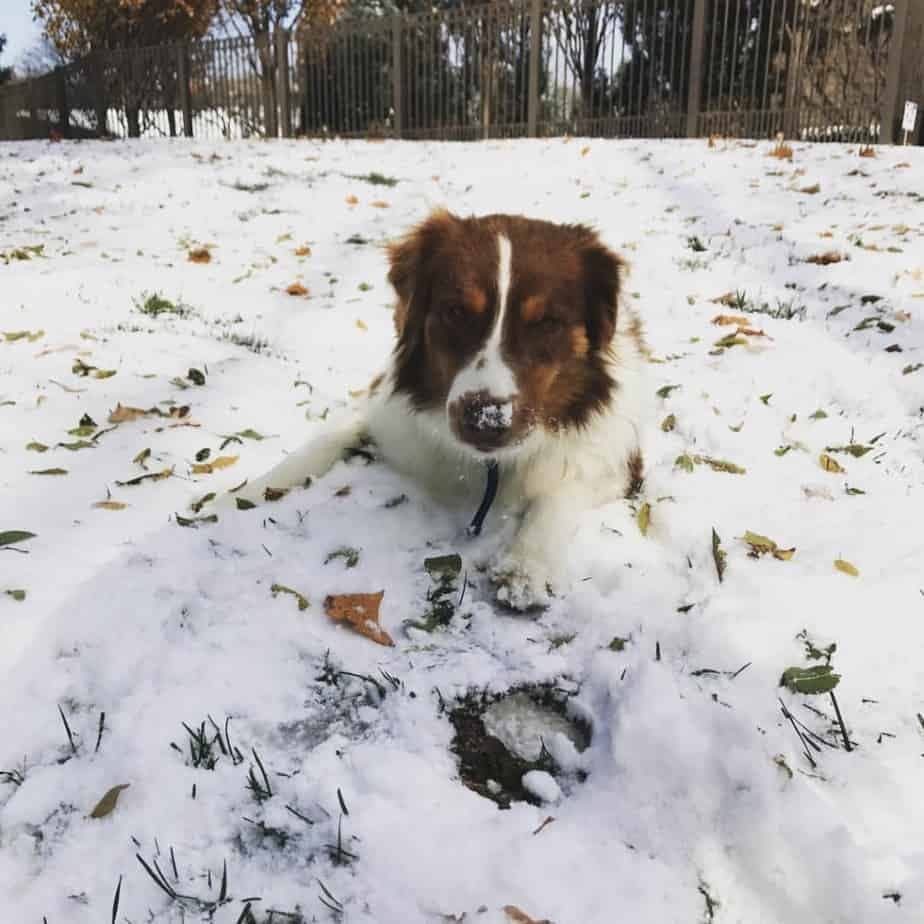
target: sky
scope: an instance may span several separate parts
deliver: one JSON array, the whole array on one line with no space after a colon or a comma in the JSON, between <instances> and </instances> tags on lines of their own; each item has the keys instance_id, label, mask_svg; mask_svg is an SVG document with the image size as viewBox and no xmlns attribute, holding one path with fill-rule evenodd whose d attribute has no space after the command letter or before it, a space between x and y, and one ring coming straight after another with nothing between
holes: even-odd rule
<instances>
[{"instance_id":1,"label":"sky","mask_svg":"<svg viewBox=\"0 0 924 924\"><path fill-rule=\"evenodd\" d=\"M30 48L40 37L41 31L38 25L32 21L31 4L30 0L0 0L0 34L6 34L8 41L3 53L2 63L7 65L16 63L22 54Z\"/></svg>"}]
</instances>

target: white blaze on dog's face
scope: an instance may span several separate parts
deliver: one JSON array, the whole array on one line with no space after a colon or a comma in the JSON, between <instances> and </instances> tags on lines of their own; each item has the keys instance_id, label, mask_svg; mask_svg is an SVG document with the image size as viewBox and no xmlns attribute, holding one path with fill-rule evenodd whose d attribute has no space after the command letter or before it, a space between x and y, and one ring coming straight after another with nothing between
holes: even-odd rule
<instances>
[{"instance_id":1,"label":"white blaze on dog's face","mask_svg":"<svg viewBox=\"0 0 924 924\"><path fill-rule=\"evenodd\" d=\"M449 430L460 447L482 457L514 455L535 431L557 432L569 427L580 428L608 403L617 384L612 377L613 357L609 352L615 329L621 262L589 229L502 215L463 219L439 211L391 248L389 279L398 294L394 391L407 395L415 411L444 412Z\"/></svg>"}]
</instances>

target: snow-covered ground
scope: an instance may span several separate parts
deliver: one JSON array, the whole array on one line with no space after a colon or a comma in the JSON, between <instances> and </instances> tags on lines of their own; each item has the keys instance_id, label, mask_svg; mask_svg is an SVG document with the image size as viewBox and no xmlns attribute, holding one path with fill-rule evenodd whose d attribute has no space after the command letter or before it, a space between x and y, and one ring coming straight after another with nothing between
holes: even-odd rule
<instances>
[{"instance_id":1,"label":"snow-covered ground","mask_svg":"<svg viewBox=\"0 0 924 924\"><path fill-rule=\"evenodd\" d=\"M412 143L41 143L0 146L0 527L36 535L0 548L0 889L3 921L109 922L118 883L118 922L421 922L919 922L924 919L924 463L924 151L796 145L791 162L769 157L770 144L554 140L460 145ZM647 319L657 406L643 496L594 512L566 554L582 581L538 618L496 611L480 568L510 531L492 515L482 540L381 464L359 456L276 504L182 527L191 503L263 472L322 426L381 367L393 337L382 243L435 206L593 223L633 263L626 293ZM462 783L449 714L464 695L546 685L557 687L593 736L582 752L561 716L531 715L516 697L495 708L485 724L511 748L534 758L540 732L560 777L533 770L526 784L537 800L503 810ZM403 624L424 617L433 585L423 560L461 553L468 586L448 626L429 632ZM326 594L382 592L381 623L396 643L387 648L328 619ZM778 685L785 668L825 664L815 650L830 645L849 751L829 694L801 695ZM796 552L750 557L747 530ZM158 412L110 424L118 405ZM104 793L126 783L117 800L90 817ZM209 743L194 757L185 723ZM726 559L719 581L712 530ZM747 318L726 327L712 322L719 314ZM209 263L187 256L208 247Z\"/></svg>"}]
</instances>

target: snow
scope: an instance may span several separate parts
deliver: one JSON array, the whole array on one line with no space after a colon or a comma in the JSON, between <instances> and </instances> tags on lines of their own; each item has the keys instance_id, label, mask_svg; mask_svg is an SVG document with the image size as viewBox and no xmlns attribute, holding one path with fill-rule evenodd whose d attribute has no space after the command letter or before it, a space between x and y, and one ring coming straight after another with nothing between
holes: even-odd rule
<instances>
[{"instance_id":1,"label":"snow","mask_svg":"<svg viewBox=\"0 0 924 924\"><path fill-rule=\"evenodd\" d=\"M924 914L924 804L919 797L924 739L924 534L921 529L924 416L923 152L889 147L863 159L852 146L796 144L792 163L767 157L770 144L555 140L474 144L253 142L24 143L0 147L0 253L42 244L42 253L0 264L0 331L44 334L0 341L0 530L27 529L37 537L0 551L0 590L25 589L23 602L1 592L0 875L8 921L108 921L120 876L120 922L205 919L204 906L169 898L134 858L156 861L173 891L216 902L227 863L227 897L213 921L270 920L270 909L347 922L509 921L505 905L557 923L614 921L912 922ZM594 511L564 554L583 579L539 617L496 609L483 571L512 531L492 510L481 538L465 538L466 516L442 509L382 465L357 457L267 509L221 512L217 523L177 526L192 501L260 474L323 427L381 367L393 335L382 242L438 206L591 223L633 264L626 295L644 316L654 356L651 387L678 386L657 399L642 497ZM464 694L548 683L574 692L569 709L592 727L592 743L581 752L550 719L543 739L559 765L584 783L529 776L530 789L555 805L516 803L506 812L461 784L445 704ZM468 587L449 627L430 633L402 626L427 610L426 556L462 553ZM807 665L802 629L817 647L836 642L837 699L854 747L845 751L829 697L796 695L778 686L784 668ZM397 644L387 649L326 619L327 594L383 591L381 623ZM83 449L60 448L85 413L102 428L117 403L166 413L119 424ZM211 770L191 766L188 734L211 717L232 743ZM796 550L791 560L748 556L747 529ZM154 292L188 306L186 316L145 317L135 305ZM808 760L780 705L826 741ZM747 317L746 344L714 345L737 327L711 324L717 313ZM202 448L237 460L208 474L191 470ZM107 789L130 783L106 818L87 817ZM246 786L249 769L262 787L258 755L273 794L260 802ZM507 716L507 730L535 733L533 714ZM120 488L115 482L172 468L172 477ZM712 557L713 528L728 559L721 583ZM828 266L804 261L829 250L850 257ZM399 179L393 188L360 180L372 171ZM76 358L113 376L75 375ZM186 260L195 246L211 247L210 263ZM825 471L818 460L826 450L846 472ZM744 475L714 469L705 458L741 466ZM827 447L873 446L859 458ZM836 558L854 564L857 577L835 569ZM740 292L730 307L711 299ZM298 281L310 295L285 294Z\"/></svg>"}]
</instances>

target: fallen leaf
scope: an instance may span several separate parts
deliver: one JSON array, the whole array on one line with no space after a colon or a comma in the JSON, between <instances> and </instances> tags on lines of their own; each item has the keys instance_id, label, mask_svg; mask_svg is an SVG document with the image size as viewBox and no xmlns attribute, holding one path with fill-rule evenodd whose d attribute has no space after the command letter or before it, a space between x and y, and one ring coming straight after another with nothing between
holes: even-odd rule
<instances>
[{"instance_id":1,"label":"fallen leaf","mask_svg":"<svg viewBox=\"0 0 924 924\"><path fill-rule=\"evenodd\" d=\"M816 183L809 186L803 187L798 191L802 194L806 194L813 195L819 193L821 188L820 184Z\"/></svg>"},{"instance_id":2,"label":"fallen leaf","mask_svg":"<svg viewBox=\"0 0 924 924\"><path fill-rule=\"evenodd\" d=\"M66 469L56 467L42 470L32 470L28 474L56 476L69 474Z\"/></svg>"},{"instance_id":3,"label":"fallen leaf","mask_svg":"<svg viewBox=\"0 0 924 924\"><path fill-rule=\"evenodd\" d=\"M375 200L370 203L373 208L385 209L390 207L390 205L387 201L381 200Z\"/></svg>"},{"instance_id":4,"label":"fallen leaf","mask_svg":"<svg viewBox=\"0 0 924 924\"><path fill-rule=\"evenodd\" d=\"M787 549L780 549L775 541L763 535L747 530L742 539L750 547L749 556L754 558L758 558L762 555L771 553L773 557L783 561L787 561L791 559L795 553L795 548Z\"/></svg>"},{"instance_id":5,"label":"fallen leaf","mask_svg":"<svg viewBox=\"0 0 924 924\"><path fill-rule=\"evenodd\" d=\"M650 525L651 513L651 507L650 503L646 502L642 504L637 513L636 518L640 531L643 536L647 536L648 530Z\"/></svg>"},{"instance_id":6,"label":"fallen leaf","mask_svg":"<svg viewBox=\"0 0 924 924\"><path fill-rule=\"evenodd\" d=\"M538 920L531 917L516 906L512 905L506 905L503 909L508 918L516 924L553 924L547 919Z\"/></svg>"},{"instance_id":7,"label":"fallen leaf","mask_svg":"<svg viewBox=\"0 0 924 924\"><path fill-rule=\"evenodd\" d=\"M345 485L336 491L334 496L339 497L345 497L351 494L351 485Z\"/></svg>"},{"instance_id":8,"label":"fallen leaf","mask_svg":"<svg viewBox=\"0 0 924 924\"><path fill-rule=\"evenodd\" d=\"M106 500L97 502L92 505L95 508L116 511L125 509L128 505L123 502L111 500Z\"/></svg>"},{"instance_id":9,"label":"fallen leaf","mask_svg":"<svg viewBox=\"0 0 924 924\"><path fill-rule=\"evenodd\" d=\"M304 257L311 256L312 252L311 248L306 245L299 247L295 249L294 254L299 257Z\"/></svg>"},{"instance_id":10,"label":"fallen leaf","mask_svg":"<svg viewBox=\"0 0 924 924\"><path fill-rule=\"evenodd\" d=\"M214 500L216 496L215 492L209 492L198 500L191 503L189 508L198 514L204 505Z\"/></svg>"},{"instance_id":11,"label":"fallen leaf","mask_svg":"<svg viewBox=\"0 0 924 924\"><path fill-rule=\"evenodd\" d=\"M151 412L140 408L129 406L124 406L118 403L115 409L111 411L108 417L109 422L115 424L132 421L145 416Z\"/></svg>"},{"instance_id":12,"label":"fallen leaf","mask_svg":"<svg viewBox=\"0 0 924 924\"><path fill-rule=\"evenodd\" d=\"M177 524L182 527L197 529L202 524L218 523L218 519L217 515L213 514L195 518L191 518L185 517L175 512L174 517Z\"/></svg>"},{"instance_id":13,"label":"fallen leaf","mask_svg":"<svg viewBox=\"0 0 924 924\"><path fill-rule=\"evenodd\" d=\"M664 432L670 432L674 430L676 425L676 418L674 414L671 414L665 417L661 424L661 430Z\"/></svg>"},{"instance_id":14,"label":"fallen leaf","mask_svg":"<svg viewBox=\"0 0 924 924\"><path fill-rule=\"evenodd\" d=\"M299 282L295 282L288 286L285 291L291 296L296 296L303 297L309 295L309 291L304 285Z\"/></svg>"},{"instance_id":15,"label":"fallen leaf","mask_svg":"<svg viewBox=\"0 0 924 924\"><path fill-rule=\"evenodd\" d=\"M722 584L727 563L727 557L725 551L721 549L721 540L714 527L712 530L712 554L719 582Z\"/></svg>"},{"instance_id":16,"label":"fallen leaf","mask_svg":"<svg viewBox=\"0 0 924 924\"><path fill-rule=\"evenodd\" d=\"M188 253L188 261L197 264L206 264L210 263L212 258L210 249L207 247L192 248Z\"/></svg>"},{"instance_id":17,"label":"fallen leaf","mask_svg":"<svg viewBox=\"0 0 924 924\"><path fill-rule=\"evenodd\" d=\"M132 460L132 464L137 464L146 469L145 463L150 457L152 453L151 448L145 448L138 453Z\"/></svg>"},{"instance_id":18,"label":"fallen leaf","mask_svg":"<svg viewBox=\"0 0 924 924\"><path fill-rule=\"evenodd\" d=\"M17 602L22 602L26 599L27 593L24 589L4 589L4 594L10 597Z\"/></svg>"},{"instance_id":19,"label":"fallen leaf","mask_svg":"<svg viewBox=\"0 0 924 924\"><path fill-rule=\"evenodd\" d=\"M33 451L41 453L45 452L50 448L46 445L36 441L28 442L25 447L27 451Z\"/></svg>"},{"instance_id":20,"label":"fallen leaf","mask_svg":"<svg viewBox=\"0 0 924 924\"><path fill-rule=\"evenodd\" d=\"M118 802L121 792L129 787L130 784L121 784L111 788L100 800L90 814L91 818L99 819L107 816L113 812Z\"/></svg>"},{"instance_id":21,"label":"fallen leaf","mask_svg":"<svg viewBox=\"0 0 924 924\"><path fill-rule=\"evenodd\" d=\"M258 506L254 502L242 497L236 497L235 500L236 509L243 511L254 509Z\"/></svg>"},{"instance_id":22,"label":"fallen leaf","mask_svg":"<svg viewBox=\"0 0 924 924\"><path fill-rule=\"evenodd\" d=\"M0 532L0 547L20 543L35 537L38 534L23 530L9 530Z\"/></svg>"},{"instance_id":23,"label":"fallen leaf","mask_svg":"<svg viewBox=\"0 0 924 924\"><path fill-rule=\"evenodd\" d=\"M819 463L822 469L826 472L840 474L846 471L834 458L826 453L822 453L819 457Z\"/></svg>"},{"instance_id":24,"label":"fallen leaf","mask_svg":"<svg viewBox=\"0 0 924 924\"><path fill-rule=\"evenodd\" d=\"M235 464L238 460L240 456L221 456L210 462L200 463L194 463L191 467L192 474L210 474L217 470L225 469Z\"/></svg>"},{"instance_id":25,"label":"fallen leaf","mask_svg":"<svg viewBox=\"0 0 924 924\"><path fill-rule=\"evenodd\" d=\"M205 385L206 381L205 374L200 370L196 368L189 368L186 377L195 385L200 387Z\"/></svg>"},{"instance_id":26,"label":"fallen leaf","mask_svg":"<svg viewBox=\"0 0 924 924\"><path fill-rule=\"evenodd\" d=\"M32 343L44 336L44 330L33 331L25 330L20 331L8 332L2 332L6 342L16 342L22 340Z\"/></svg>"},{"instance_id":27,"label":"fallen leaf","mask_svg":"<svg viewBox=\"0 0 924 924\"><path fill-rule=\"evenodd\" d=\"M147 481L159 481L173 476L173 469L171 468L158 472L141 475L125 481L115 481L116 485L121 487L128 486L135 486Z\"/></svg>"},{"instance_id":28,"label":"fallen leaf","mask_svg":"<svg viewBox=\"0 0 924 924\"><path fill-rule=\"evenodd\" d=\"M711 323L718 326L747 326L751 321L746 317L738 315L733 315L719 314L712 319ZM713 302L719 301L719 299L712 299ZM725 295L719 298L724 299Z\"/></svg>"},{"instance_id":29,"label":"fallen leaf","mask_svg":"<svg viewBox=\"0 0 924 924\"><path fill-rule=\"evenodd\" d=\"M379 609L385 591L371 594L354 594L332 595L326 597L324 604L326 613L333 621L345 624L376 643L387 646L395 646L392 638L379 624Z\"/></svg>"},{"instance_id":30,"label":"fallen leaf","mask_svg":"<svg viewBox=\"0 0 924 924\"><path fill-rule=\"evenodd\" d=\"M851 563L842 559L836 559L833 564L837 570L850 576L859 577L859 570Z\"/></svg>"},{"instance_id":31,"label":"fallen leaf","mask_svg":"<svg viewBox=\"0 0 924 924\"><path fill-rule=\"evenodd\" d=\"M358 204L359 200L357 196L350 194L352 195L347 196L345 200L346 204L350 206L354 206Z\"/></svg>"},{"instance_id":32,"label":"fallen leaf","mask_svg":"<svg viewBox=\"0 0 924 924\"><path fill-rule=\"evenodd\" d=\"M309 608L310 604L308 599L303 595L297 591L284 585L274 583L271 587L271 592L274 598L281 593L289 594L296 598L299 610L303 611Z\"/></svg>"},{"instance_id":33,"label":"fallen leaf","mask_svg":"<svg viewBox=\"0 0 924 924\"><path fill-rule=\"evenodd\" d=\"M679 389L682 386L678 385L665 385L657 390L656 395L661 398L666 398L670 395L672 391Z\"/></svg>"},{"instance_id":34,"label":"fallen leaf","mask_svg":"<svg viewBox=\"0 0 924 924\"><path fill-rule=\"evenodd\" d=\"M806 258L805 262L811 264L824 266L841 262L844 258L843 255L836 251L829 251L813 255Z\"/></svg>"},{"instance_id":35,"label":"fallen leaf","mask_svg":"<svg viewBox=\"0 0 924 924\"><path fill-rule=\"evenodd\" d=\"M839 683L840 675L833 672L833 668L828 664L823 665L814 665L806 668L792 667L784 671L779 682L779 686L785 686L793 692L809 695L817 695L831 692Z\"/></svg>"}]
</instances>

